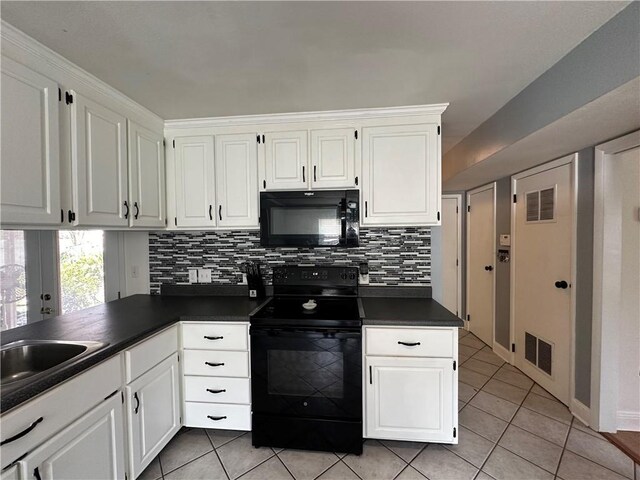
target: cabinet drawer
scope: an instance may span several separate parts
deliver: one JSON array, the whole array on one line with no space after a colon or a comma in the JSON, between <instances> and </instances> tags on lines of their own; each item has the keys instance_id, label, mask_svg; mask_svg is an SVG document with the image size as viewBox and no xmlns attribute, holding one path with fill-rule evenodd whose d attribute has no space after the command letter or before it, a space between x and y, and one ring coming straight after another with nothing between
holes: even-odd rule
<instances>
[{"instance_id":1,"label":"cabinet drawer","mask_svg":"<svg viewBox=\"0 0 640 480\"><path fill-rule=\"evenodd\" d=\"M183 370L185 375L200 375L211 376L234 377L249 377L249 354L245 352L212 351L200 350L184 350L184 357Z\"/></svg>"},{"instance_id":2,"label":"cabinet drawer","mask_svg":"<svg viewBox=\"0 0 640 480\"><path fill-rule=\"evenodd\" d=\"M126 382L128 384L178 350L178 326L173 326L125 351L125 362Z\"/></svg>"},{"instance_id":3,"label":"cabinet drawer","mask_svg":"<svg viewBox=\"0 0 640 480\"><path fill-rule=\"evenodd\" d=\"M368 355L430 357L453 357L455 337L453 329L437 328L388 328L366 327L365 331L366 353Z\"/></svg>"},{"instance_id":4,"label":"cabinet drawer","mask_svg":"<svg viewBox=\"0 0 640 480\"><path fill-rule=\"evenodd\" d=\"M54 434L70 424L93 407L103 401L103 399L120 388L122 381L121 358L119 355L111 358L29 402L3 415L0 420L1 439L3 442L30 429L26 434L2 446L2 468L42 443Z\"/></svg>"},{"instance_id":5,"label":"cabinet drawer","mask_svg":"<svg viewBox=\"0 0 640 480\"><path fill-rule=\"evenodd\" d=\"M239 404L250 404L250 378L244 378L212 377L192 376L186 376L184 379L184 400L188 402L209 402Z\"/></svg>"},{"instance_id":6,"label":"cabinet drawer","mask_svg":"<svg viewBox=\"0 0 640 480\"><path fill-rule=\"evenodd\" d=\"M183 349L228 350L248 350L248 324L238 324L217 322L212 323L182 324Z\"/></svg>"},{"instance_id":7,"label":"cabinet drawer","mask_svg":"<svg viewBox=\"0 0 640 480\"><path fill-rule=\"evenodd\" d=\"M210 403L197 403L185 402L185 420L184 425L190 427L251 431L251 407L248 405L237 405Z\"/></svg>"}]
</instances>

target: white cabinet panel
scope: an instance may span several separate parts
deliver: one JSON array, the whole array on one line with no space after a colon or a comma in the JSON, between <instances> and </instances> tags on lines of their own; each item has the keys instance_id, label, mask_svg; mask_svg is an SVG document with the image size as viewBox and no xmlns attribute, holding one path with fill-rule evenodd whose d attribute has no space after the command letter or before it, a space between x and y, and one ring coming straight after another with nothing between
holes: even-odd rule
<instances>
[{"instance_id":1,"label":"white cabinet panel","mask_svg":"<svg viewBox=\"0 0 640 480\"><path fill-rule=\"evenodd\" d=\"M209 402L239 404L251 404L250 385L250 378L244 378L218 377L198 376L184 376L184 400L187 402Z\"/></svg>"},{"instance_id":2,"label":"white cabinet panel","mask_svg":"<svg viewBox=\"0 0 640 480\"><path fill-rule=\"evenodd\" d=\"M129 120L128 128L129 168L129 199L131 211L129 215L130 225L134 227L165 227L165 171L163 137L162 132L153 132Z\"/></svg>"},{"instance_id":3,"label":"white cabinet panel","mask_svg":"<svg viewBox=\"0 0 640 480\"><path fill-rule=\"evenodd\" d=\"M257 172L258 168L256 134L217 135L215 139L215 170L217 203L216 207L217 223L218 227L258 227L258 191Z\"/></svg>"},{"instance_id":4,"label":"white cabinet panel","mask_svg":"<svg viewBox=\"0 0 640 480\"><path fill-rule=\"evenodd\" d=\"M366 337L366 355L404 356L423 357L442 357L453 358L457 339L453 329L433 328L410 328L396 327L392 328L386 327L368 327Z\"/></svg>"},{"instance_id":5,"label":"white cabinet panel","mask_svg":"<svg viewBox=\"0 0 640 480\"><path fill-rule=\"evenodd\" d=\"M176 222L178 227L211 227L217 225L213 211L215 201L214 184L214 144L212 136L198 136L196 137L180 137L175 139L175 180Z\"/></svg>"},{"instance_id":6,"label":"white cabinet panel","mask_svg":"<svg viewBox=\"0 0 640 480\"><path fill-rule=\"evenodd\" d=\"M184 356L183 369L185 375L199 375L229 377L249 377L249 355L247 352L225 351L184 350Z\"/></svg>"},{"instance_id":7,"label":"white cabinet panel","mask_svg":"<svg viewBox=\"0 0 640 480\"><path fill-rule=\"evenodd\" d=\"M19 466L17 464L13 466L12 467L5 470L0 473L0 480L19 480L20 478Z\"/></svg>"},{"instance_id":8,"label":"white cabinet panel","mask_svg":"<svg viewBox=\"0 0 640 480\"><path fill-rule=\"evenodd\" d=\"M355 129L351 128L311 130L311 160L312 164L311 181L312 188L351 188L356 186L355 180L356 174L355 141Z\"/></svg>"},{"instance_id":9,"label":"white cabinet panel","mask_svg":"<svg viewBox=\"0 0 640 480\"><path fill-rule=\"evenodd\" d=\"M128 208L125 204L128 200L126 132L126 118L104 106L72 91L73 96L72 111L72 171L75 195L74 202L74 210L76 214L76 224L84 226L128 226L126 215Z\"/></svg>"},{"instance_id":10,"label":"white cabinet panel","mask_svg":"<svg viewBox=\"0 0 640 480\"><path fill-rule=\"evenodd\" d=\"M58 87L57 83L10 59L3 56L1 68L1 101L0 105L2 117L1 128L1 143L0 210L2 223L52 225L61 223L60 196L60 180Z\"/></svg>"},{"instance_id":11,"label":"white cabinet panel","mask_svg":"<svg viewBox=\"0 0 640 480\"><path fill-rule=\"evenodd\" d=\"M454 442L454 407L454 381L453 359L374 357L367 357L366 408L366 437L375 438L429 442Z\"/></svg>"},{"instance_id":12,"label":"white cabinet panel","mask_svg":"<svg viewBox=\"0 0 640 480\"><path fill-rule=\"evenodd\" d=\"M124 359L126 383L130 383L144 373L178 350L178 326L172 326L126 350L124 353Z\"/></svg>"},{"instance_id":13,"label":"white cabinet panel","mask_svg":"<svg viewBox=\"0 0 640 480\"><path fill-rule=\"evenodd\" d=\"M182 323L182 336L183 348L188 349L221 350L240 350L244 351L248 350L248 323L236 324L225 322L199 322L195 323Z\"/></svg>"},{"instance_id":14,"label":"white cabinet panel","mask_svg":"<svg viewBox=\"0 0 640 480\"><path fill-rule=\"evenodd\" d=\"M371 127L363 128L362 156L363 160L362 198L365 204L361 208L363 225L426 225L439 223L438 214L440 194L439 138L436 124L420 124L416 125Z\"/></svg>"},{"instance_id":15,"label":"white cabinet panel","mask_svg":"<svg viewBox=\"0 0 640 480\"><path fill-rule=\"evenodd\" d=\"M124 447L122 403L120 394L116 394L46 442L21 461L21 470L26 473L27 478L40 478L44 480L118 480L124 478Z\"/></svg>"},{"instance_id":16,"label":"white cabinet panel","mask_svg":"<svg viewBox=\"0 0 640 480\"><path fill-rule=\"evenodd\" d=\"M274 132L265 134L265 158L266 190L286 190L307 189L309 183L308 160L308 146L307 141L308 133L305 129L298 131Z\"/></svg>"},{"instance_id":17,"label":"white cabinet panel","mask_svg":"<svg viewBox=\"0 0 640 480\"><path fill-rule=\"evenodd\" d=\"M243 405L185 402L185 426L201 428L208 428L249 431L251 430L251 409L250 405Z\"/></svg>"},{"instance_id":18,"label":"white cabinet panel","mask_svg":"<svg viewBox=\"0 0 640 480\"><path fill-rule=\"evenodd\" d=\"M143 375L126 387L127 403L128 436L130 473L133 479L137 477L177 432L180 428L179 372L177 352Z\"/></svg>"}]
</instances>

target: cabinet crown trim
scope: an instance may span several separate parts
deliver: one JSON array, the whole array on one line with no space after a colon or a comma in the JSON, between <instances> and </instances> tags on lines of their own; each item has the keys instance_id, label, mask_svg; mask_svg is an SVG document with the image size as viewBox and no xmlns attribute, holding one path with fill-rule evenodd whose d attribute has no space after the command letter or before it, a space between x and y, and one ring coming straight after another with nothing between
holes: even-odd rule
<instances>
[{"instance_id":1,"label":"cabinet crown trim","mask_svg":"<svg viewBox=\"0 0 640 480\"><path fill-rule=\"evenodd\" d=\"M12 45L43 62L49 67L67 76L87 88L110 98L126 109L153 123L155 127L161 127L164 121L161 117L136 102L119 91L67 59L26 34L4 20L0 20L0 39ZM52 78L56 83L61 83L60 79ZM17 61L22 62L9 54L8 56ZM48 74L39 72L46 76Z\"/></svg>"},{"instance_id":2,"label":"cabinet crown trim","mask_svg":"<svg viewBox=\"0 0 640 480\"><path fill-rule=\"evenodd\" d=\"M331 121L336 121L354 119L368 119L427 115L440 115L448 108L449 102L440 104L373 108L322 111L248 115L166 120L165 125L165 130L178 129L185 129L203 127L216 127L267 124L276 124L302 122Z\"/></svg>"}]
</instances>

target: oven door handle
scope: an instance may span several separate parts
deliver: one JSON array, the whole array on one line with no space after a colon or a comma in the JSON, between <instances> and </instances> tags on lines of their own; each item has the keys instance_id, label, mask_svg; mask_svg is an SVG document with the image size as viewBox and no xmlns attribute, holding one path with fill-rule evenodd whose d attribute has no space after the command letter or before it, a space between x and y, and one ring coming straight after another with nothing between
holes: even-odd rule
<instances>
[{"instance_id":1,"label":"oven door handle","mask_svg":"<svg viewBox=\"0 0 640 480\"><path fill-rule=\"evenodd\" d=\"M288 328L266 327L260 327L250 326L250 335L255 336L269 336L298 337L301 335L312 333L313 334L329 334L340 335L340 338L351 337L361 337L361 331L358 329L352 329L330 328L326 329L314 328L303 329L299 328Z\"/></svg>"}]
</instances>

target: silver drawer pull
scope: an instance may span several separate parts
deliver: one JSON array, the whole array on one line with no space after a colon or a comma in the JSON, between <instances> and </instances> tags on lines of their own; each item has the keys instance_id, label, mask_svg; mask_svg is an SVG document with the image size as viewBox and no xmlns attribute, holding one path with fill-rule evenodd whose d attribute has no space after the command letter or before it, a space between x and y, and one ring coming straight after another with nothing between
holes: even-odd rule
<instances>
[{"instance_id":1,"label":"silver drawer pull","mask_svg":"<svg viewBox=\"0 0 640 480\"><path fill-rule=\"evenodd\" d=\"M38 419L34 421L31 425L21 432L1 442L0 441L0 446L10 443L21 438L31 432L37 425L43 421L43 417L39 417Z\"/></svg>"},{"instance_id":2,"label":"silver drawer pull","mask_svg":"<svg viewBox=\"0 0 640 480\"><path fill-rule=\"evenodd\" d=\"M226 392L226 389L214 390L210 389L206 389L206 391L213 394L217 394L221 393Z\"/></svg>"},{"instance_id":3,"label":"silver drawer pull","mask_svg":"<svg viewBox=\"0 0 640 480\"><path fill-rule=\"evenodd\" d=\"M406 342L398 341L398 344L411 347L416 346L418 346L422 343L418 342L410 343Z\"/></svg>"},{"instance_id":4,"label":"silver drawer pull","mask_svg":"<svg viewBox=\"0 0 640 480\"><path fill-rule=\"evenodd\" d=\"M219 421L227 418L227 416L220 416L216 417L208 415L207 417L212 420L215 421Z\"/></svg>"}]
</instances>

